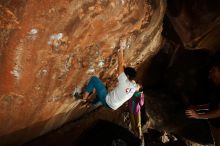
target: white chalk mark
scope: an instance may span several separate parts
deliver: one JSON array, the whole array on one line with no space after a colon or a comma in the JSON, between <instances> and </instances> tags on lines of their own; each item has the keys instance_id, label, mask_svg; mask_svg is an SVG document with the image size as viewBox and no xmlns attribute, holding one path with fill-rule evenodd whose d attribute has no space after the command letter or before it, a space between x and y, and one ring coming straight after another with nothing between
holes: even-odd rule
<instances>
[{"instance_id":1,"label":"white chalk mark","mask_svg":"<svg viewBox=\"0 0 220 146\"><path fill-rule=\"evenodd\" d=\"M95 72L95 68L91 66L90 68L89 66L89 70L88 68L87 73L94 73Z\"/></svg>"},{"instance_id":2,"label":"white chalk mark","mask_svg":"<svg viewBox=\"0 0 220 146\"><path fill-rule=\"evenodd\" d=\"M28 32L28 36L27 37L32 40L35 40L37 37L39 30L35 28L33 28Z\"/></svg>"},{"instance_id":3,"label":"white chalk mark","mask_svg":"<svg viewBox=\"0 0 220 146\"><path fill-rule=\"evenodd\" d=\"M98 67L102 68L103 67L105 63L104 60L100 60L98 64Z\"/></svg>"}]
</instances>

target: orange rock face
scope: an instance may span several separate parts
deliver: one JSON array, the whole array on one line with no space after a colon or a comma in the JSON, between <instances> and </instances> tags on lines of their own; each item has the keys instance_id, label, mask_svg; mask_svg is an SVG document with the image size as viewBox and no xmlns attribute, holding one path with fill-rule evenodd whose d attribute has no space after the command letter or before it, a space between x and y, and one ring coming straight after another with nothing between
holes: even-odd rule
<instances>
[{"instance_id":1,"label":"orange rock face","mask_svg":"<svg viewBox=\"0 0 220 146\"><path fill-rule=\"evenodd\" d=\"M76 118L85 112L77 101L70 94L74 91L80 91L91 75L96 75L102 77L104 81L108 78L114 77L114 71L117 66L116 56L115 52L119 46L119 40L123 41L126 47L125 52L125 57L127 64L137 68L137 64L156 52L161 42L161 28L165 7L165 2L158 0L151 4L144 0L91 0L87 1L71 0L43 0L39 1L31 0L27 1L19 0L6 1L0 2L0 10L4 13L0 13L0 104L1 108L0 113L0 135L3 143L10 141L16 143L21 143L55 128L72 119Z\"/></svg>"}]
</instances>

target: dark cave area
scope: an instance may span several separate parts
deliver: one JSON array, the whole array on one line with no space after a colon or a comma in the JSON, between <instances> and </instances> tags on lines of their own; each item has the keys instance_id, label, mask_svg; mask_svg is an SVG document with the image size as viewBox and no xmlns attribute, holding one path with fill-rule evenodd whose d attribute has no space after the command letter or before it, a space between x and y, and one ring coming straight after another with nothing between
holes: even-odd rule
<instances>
[{"instance_id":1,"label":"dark cave area","mask_svg":"<svg viewBox=\"0 0 220 146\"><path fill-rule=\"evenodd\" d=\"M16 145L29 146L143 146L212 146L214 142L209 120L201 119L188 119L185 112L189 106L205 104L210 101L208 90L210 82L208 76L213 63L220 60L220 0L143 0L139 1L127 0L82 1L72 0L56 0L56 2L46 1L39 3L32 1L28 2L21 0L17 2L13 0L9 1L1 0L0 5L0 103L3 107L0 113L0 146ZM137 81L142 84L145 97L145 102L141 110L141 124L144 137L140 139L132 132L131 128L127 103L115 111L101 107L95 109L89 108L74 97L71 92L79 91L91 75L99 75L105 82L109 81L111 87L112 78L116 75L115 71L117 58L115 53L121 39L125 40L126 48L125 53L127 64L136 68L138 73Z\"/></svg>"}]
</instances>

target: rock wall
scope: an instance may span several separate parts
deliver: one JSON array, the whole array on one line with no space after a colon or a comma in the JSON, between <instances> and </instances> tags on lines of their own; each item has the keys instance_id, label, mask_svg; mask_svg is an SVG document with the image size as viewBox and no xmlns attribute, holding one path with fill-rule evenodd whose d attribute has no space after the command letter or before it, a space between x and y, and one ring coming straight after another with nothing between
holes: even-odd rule
<instances>
[{"instance_id":1,"label":"rock wall","mask_svg":"<svg viewBox=\"0 0 220 146\"><path fill-rule=\"evenodd\" d=\"M216 0L211 1L207 0L168 0L168 15L174 27L181 39L185 47L189 49L200 49L219 50L220 46L219 43L220 39L219 35L220 31L220 11L219 6L220 8L220 1Z\"/></svg>"},{"instance_id":2,"label":"rock wall","mask_svg":"<svg viewBox=\"0 0 220 146\"><path fill-rule=\"evenodd\" d=\"M150 57L157 52L162 40L161 36L162 26L162 22L165 11L166 5L165 1L161 0L150 1L144 0L87 0L83 1L73 0L45 0L37 1L31 0L27 1L23 0L0 1L0 103L1 108L0 115L0 145L18 145L43 134L62 125L70 120L72 120L86 113L86 109L71 95L72 91L81 91L86 82L92 74L99 76L105 81L114 77L115 69L117 66L116 53L120 39L126 47L125 54L127 65L138 67L139 63Z\"/></svg>"}]
</instances>

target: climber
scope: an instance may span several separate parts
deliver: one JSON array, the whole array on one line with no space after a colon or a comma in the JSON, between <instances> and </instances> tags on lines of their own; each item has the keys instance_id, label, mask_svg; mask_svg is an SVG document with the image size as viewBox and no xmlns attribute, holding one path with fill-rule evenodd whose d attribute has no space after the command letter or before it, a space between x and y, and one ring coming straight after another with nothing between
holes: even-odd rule
<instances>
[{"instance_id":1,"label":"climber","mask_svg":"<svg viewBox=\"0 0 220 146\"><path fill-rule=\"evenodd\" d=\"M208 119L210 122L210 126L212 134L215 144L215 146L220 146L220 60L219 60L220 58L218 58L218 61L214 62L211 69L209 71L209 79L211 80L212 84L213 85L209 88L206 89L211 91L209 93L210 102L207 104L208 106L209 111L205 113L201 113L197 112L201 109L201 106L193 106L193 108L188 108L190 109L186 110L186 114L189 118L200 119Z\"/></svg>"},{"instance_id":2,"label":"climber","mask_svg":"<svg viewBox=\"0 0 220 146\"><path fill-rule=\"evenodd\" d=\"M141 107L143 106L144 102L144 95L142 89L143 88L139 85L138 84L139 88L128 101L128 105L129 109L130 117L132 129L134 133L134 134L139 135L137 136L141 139L143 135L141 127Z\"/></svg>"},{"instance_id":3,"label":"climber","mask_svg":"<svg viewBox=\"0 0 220 146\"><path fill-rule=\"evenodd\" d=\"M112 90L108 92L105 86L102 81L98 78L94 76L92 77L91 78L87 85L85 89L85 93L83 95L83 99L87 101L88 101L89 94L94 90L92 89L96 89L96 97L92 102L93 105L101 104L105 106L114 110L118 109L121 105L131 98L134 93L136 90L136 83L134 79L135 79L136 75L136 71L134 68L130 67L125 67L124 69L124 65L123 52L125 48L123 45L120 45L120 49L118 51L118 55L117 53L118 59L118 83L116 87Z\"/></svg>"}]
</instances>

